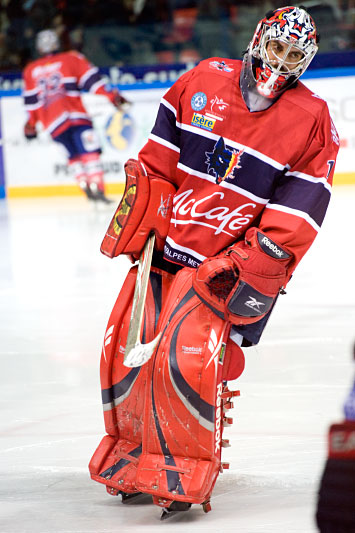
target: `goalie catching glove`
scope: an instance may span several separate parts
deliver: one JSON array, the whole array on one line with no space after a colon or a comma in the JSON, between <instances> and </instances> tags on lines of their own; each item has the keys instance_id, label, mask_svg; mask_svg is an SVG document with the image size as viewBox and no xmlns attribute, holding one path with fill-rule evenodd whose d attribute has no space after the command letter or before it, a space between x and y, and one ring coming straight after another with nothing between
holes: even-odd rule
<instances>
[{"instance_id":1,"label":"goalie catching glove","mask_svg":"<svg viewBox=\"0 0 355 533\"><path fill-rule=\"evenodd\" d=\"M114 89L110 94L110 99L113 105L118 109L120 109L131 104L128 100L120 94L118 90Z\"/></svg>"},{"instance_id":2,"label":"goalie catching glove","mask_svg":"<svg viewBox=\"0 0 355 533\"><path fill-rule=\"evenodd\" d=\"M36 126L29 122L28 120L24 126L24 134L27 140L31 140L36 138L37 136Z\"/></svg>"},{"instance_id":3,"label":"goalie catching glove","mask_svg":"<svg viewBox=\"0 0 355 533\"><path fill-rule=\"evenodd\" d=\"M251 228L246 232L245 240L238 243L217 256L207 259L197 268L194 276L193 285L195 291L202 301L219 316L236 325L244 325L256 322L265 316L271 309L279 293L283 290L287 280L287 267L293 259L293 254L269 238L257 228Z\"/></svg>"}]
</instances>

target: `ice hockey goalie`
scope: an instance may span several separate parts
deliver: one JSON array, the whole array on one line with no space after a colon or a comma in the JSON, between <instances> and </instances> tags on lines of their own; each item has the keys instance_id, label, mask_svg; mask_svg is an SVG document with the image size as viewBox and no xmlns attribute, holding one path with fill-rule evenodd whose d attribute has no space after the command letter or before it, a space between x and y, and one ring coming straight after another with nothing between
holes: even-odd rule
<instances>
[{"instance_id":1,"label":"ice hockey goalie","mask_svg":"<svg viewBox=\"0 0 355 533\"><path fill-rule=\"evenodd\" d=\"M103 438L90 463L90 472L93 479L105 484L111 494L122 494L124 501L130 496L146 492L152 495L154 503L164 508L164 515L187 509L194 503L201 504L208 511L211 493L219 472L223 467L221 461L222 431L224 425L232 423L227 414L234 392L229 391L226 385L226 377L236 377L243 371L244 363L242 351L229 337L229 324L204 305L192 287L195 269L179 267L164 260L157 249L151 270L143 320L142 342L150 342L158 330L162 333L161 340L151 360L139 368L127 368L123 363L125 344L130 323L132 301L138 267L132 267L119 294L109 320L102 349L101 366L102 398L107 435ZM167 227L166 218L170 219L169 207L174 188L147 178L143 167L136 162L130 161L126 164L127 183L125 192L102 244L102 249L107 255L138 254L149 232L154 231L162 240ZM135 227L131 239L126 239L132 223ZM147 211L158 215L149 217L150 224L144 219ZM234 355L233 366L228 355L233 351Z\"/></svg>"},{"instance_id":2,"label":"ice hockey goalie","mask_svg":"<svg viewBox=\"0 0 355 533\"><path fill-rule=\"evenodd\" d=\"M136 261L149 236L154 233L156 241L140 332L142 344L148 343L161 334L155 350L148 362L137 367L125 367L124 360L138 267L133 265L127 276L110 316L103 344L101 360L101 384L106 433L89 463L92 479L105 485L111 494L121 494L124 500L140 493L151 495L154 503L163 508L163 518L199 503L208 512L213 488L223 467L221 448L226 444L222 428L231 423L228 413L234 394L227 387L229 381L237 378L244 369L243 348L257 344L278 298L282 294L296 267L313 242L322 224L329 202L339 139L325 101L317 97L298 80L317 51L317 34L314 22L303 8L288 6L269 13L259 23L243 61L221 58L206 59L178 79L162 98L154 127L137 160L129 160L126 165L126 189L102 243L101 251L109 257L125 254Z\"/></svg>"}]
</instances>

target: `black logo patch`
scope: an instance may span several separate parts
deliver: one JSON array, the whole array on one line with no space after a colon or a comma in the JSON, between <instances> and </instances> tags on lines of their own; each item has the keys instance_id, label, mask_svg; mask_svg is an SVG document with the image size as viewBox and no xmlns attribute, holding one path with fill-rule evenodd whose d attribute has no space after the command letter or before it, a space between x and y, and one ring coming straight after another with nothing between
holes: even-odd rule
<instances>
[{"instance_id":1,"label":"black logo patch","mask_svg":"<svg viewBox=\"0 0 355 533\"><path fill-rule=\"evenodd\" d=\"M286 259L290 258L290 254L289 254L278 245L270 239L265 235L259 232L257 232L258 243L263 251L268 255L274 258L279 259Z\"/></svg>"},{"instance_id":2,"label":"black logo patch","mask_svg":"<svg viewBox=\"0 0 355 533\"><path fill-rule=\"evenodd\" d=\"M241 282L230 300L228 304L228 308L231 313L243 317L256 317L264 315L271 307L274 299L262 294L247 283Z\"/></svg>"}]
</instances>

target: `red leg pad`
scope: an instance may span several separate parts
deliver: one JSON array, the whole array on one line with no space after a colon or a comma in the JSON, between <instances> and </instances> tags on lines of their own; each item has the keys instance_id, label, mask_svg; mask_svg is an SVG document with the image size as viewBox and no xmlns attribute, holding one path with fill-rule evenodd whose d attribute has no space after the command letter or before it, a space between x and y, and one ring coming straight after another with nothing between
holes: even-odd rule
<instances>
[{"instance_id":1,"label":"red leg pad","mask_svg":"<svg viewBox=\"0 0 355 533\"><path fill-rule=\"evenodd\" d=\"M226 375L235 375L235 368L231 363L231 356L225 348L229 332L228 324L202 303L192 288L192 269L184 268L174 277L152 268L141 342L149 342L158 330L163 334L155 353L147 364L139 368L125 368L122 362L130 317L131 303L126 300L132 298L135 275L134 268L130 271L111 315L105 339L101 367L102 392L107 432L111 433L103 439L90 462L90 472L93 479L107 485L112 493L121 490L128 493L139 491L152 494L155 502L181 501L193 503L203 503L209 499L221 467L221 453L224 404L232 394L222 385ZM157 298L159 293L162 305L159 320Z\"/></svg>"},{"instance_id":2,"label":"red leg pad","mask_svg":"<svg viewBox=\"0 0 355 533\"><path fill-rule=\"evenodd\" d=\"M177 274L159 321L159 329L164 333L154 358L150 361L148 374L153 387L146 389L144 424L143 453L139 461L137 473L137 487L140 491L150 493L163 498L194 503L201 503L208 499L220 470L222 419L223 412L221 395L223 390L222 380L223 356L222 344L227 330L227 324L202 303L192 288L192 269L185 268Z\"/></svg>"},{"instance_id":3,"label":"red leg pad","mask_svg":"<svg viewBox=\"0 0 355 533\"><path fill-rule=\"evenodd\" d=\"M90 473L95 480L125 492L135 492L134 483L137 458L140 454L143 434L144 398L147 379L148 365L137 368L128 368L123 365L123 359L130 320L133 294L137 268L133 266L127 276L110 316L103 344L100 369L105 426L108 436L104 437L94 454L89 466ZM173 276L152 267L148 289L142 331L142 342L148 342L155 337L155 326L158 320L159 310L168 292ZM159 297L154 293L153 288L159 286Z\"/></svg>"}]
</instances>

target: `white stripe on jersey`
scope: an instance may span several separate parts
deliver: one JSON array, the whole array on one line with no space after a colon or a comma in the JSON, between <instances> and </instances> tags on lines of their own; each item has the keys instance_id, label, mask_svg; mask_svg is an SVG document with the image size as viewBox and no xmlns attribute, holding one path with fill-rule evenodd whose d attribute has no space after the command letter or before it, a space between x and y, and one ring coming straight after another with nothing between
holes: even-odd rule
<instances>
[{"instance_id":1,"label":"white stripe on jersey","mask_svg":"<svg viewBox=\"0 0 355 533\"><path fill-rule=\"evenodd\" d=\"M265 207L276 211L285 212L285 213L297 216L303 219L312 226L315 231L319 232L320 228L320 226L306 213L302 211L284 206L277 204L267 204Z\"/></svg>"},{"instance_id":2,"label":"white stripe on jersey","mask_svg":"<svg viewBox=\"0 0 355 533\"><path fill-rule=\"evenodd\" d=\"M78 83L80 87L84 86L85 82L93 75L98 72L98 68L97 67L93 67L83 74L81 78L79 79Z\"/></svg>"},{"instance_id":3,"label":"white stripe on jersey","mask_svg":"<svg viewBox=\"0 0 355 533\"><path fill-rule=\"evenodd\" d=\"M179 153L180 153L180 149L171 143L151 133L149 136L149 139L155 142L173 150Z\"/></svg>"},{"instance_id":4,"label":"white stripe on jersey","mask_svg":"<svg viewBox=\"0 0 355 533\"><path fill-rule=\"evenodd\" d=\"M89 90L90 93L96 93L96 92L100 87L105 85L106 84L105 80L98 80Z\"/></svg>"},{"instance_id":5,"label":"white stripe on jersey","mask_svg":"<svg viewBox=\"0 0 355 533\"><path fill-rule=\"evenodd\" d=\"M26 90L23 92L23 96L28 97L26 96L31 96L37 94L39 91L38 87L33 88L35 89L30 90Z\"/></svg>"},{"instance_id":6,"label":"white stripe on jersey","mask_svg":"<svg viewBox=\"0 0 355 533\"><path fill-rule=\"evenodd\" d=\"M192 125L186 124L181 124L176 121L176 126L181 129L216 141L216 142L222 137L226 146L230 146L239 150L243 150L250 155L251 155L278 170L282 171L288 166L282 164L260 152L249 147L236 142L229 139Z\"/></svg>"},{"instance_id":7,"label":"white stripe on jersey","mask_svg":"<svg viewBox=\"0 0 355 533\"><path fill-rule=\"evenodd\" d=\"M34 104L25 104L25 108L27 111L34 110L41 108L43 104L40 100L39 102L38 102Z\"/></svg>"},{"instance_id":8,"label":"white stripe on jersey","mask_svg":"<svg viewBox=\"0 0 355 533\"><path fill-rule=\"evenodd\" d=\"M55 130L57 127L68 119L85 119L90 120L89 116L87 114L83 113L78 113L76 112L72 113L64 112L53 122L50 125L47 129L47 131L51 132Z\"/></svg>"},{"instance_id":9,"label":"white stripe on jersey","mask_svg":"<svg viewBox=\"0 0 355 533\"><path fill-rule=\"evenodd\" d=\"M254 201L261 204L267 204L269 199L262 198L257 196L252 193L241 188L231 183L223 181L219 183L219 187L229 189ZM178 163L177 167L184 172L190 175L203 179L212 183L217 183L214 177L206 173L203 173L192 169L180 163Z\"/></svg>"},{"instance_id":10,"label":"white stripe on jersey","mask_svg":"<svg viewBox=\"0 0 355 533\"><path fill-rule=\"evenodd\" d=\"M174 216L173 214L170 222L176 226L181 225L198 225L206 227L215 230L215 234L219 233L223 233L232 237L236 238L235 234L229 232L223 229L221 229L217 227L212 224L209 224L205 222L202 222L198 220L194 220L190 218L189 220L180 220L173 218ZM196 255L196 252L193 253Z\"/></svg>"},{"instance_id":11,"label":"white stripe on jersey","mask_svg":"<svg viewBox=\"0 0 355 533\"><path fill-rule=\"evenodd\" d=\"M314 183L318 183L322 184L331 194L331 186L324 177L318 178L301 172L295 171L291 172L291 171L285 173L286 176L291 176L308 181Z\"/></svg>"},{"instance_id":12,"label":"white stripe on jersey","mask_svg":"<svg viewBox=\"0 0 355 533\"><path fill-rule=\"evenodd\" d=\"M173 113L176 118L177 113L175 108L166 100L163 97L161 100L161 104L168 108Z\"/></svg>"}]
</instances>

